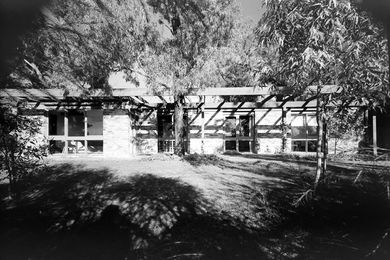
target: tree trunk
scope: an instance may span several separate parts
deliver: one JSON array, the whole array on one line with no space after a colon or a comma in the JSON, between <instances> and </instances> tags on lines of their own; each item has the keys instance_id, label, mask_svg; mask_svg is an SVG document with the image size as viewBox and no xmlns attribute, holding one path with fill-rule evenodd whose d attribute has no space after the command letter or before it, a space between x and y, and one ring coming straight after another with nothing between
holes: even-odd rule
<instances>
[{"instance_id":1,"label":"tree trunk","mask_svg":"<svg viewBox=\"0 0 390 260\"><path fill-rule=\"evenodd\" d=\"M323 129L322 100L321 96L317 96L317 103L316 109L317 129L317 144L316 157L317 161L316 172L316 176L314 184L314 190L316 190L318 186L319 182L322 177L322 156L323 158L322 149ZM319 95L320 92L318 90L318 95Z\"/></svg>"},{"instance_id":2,"label":"tree trunk","mask_svg":"<svg viewBox=\"0 0 390 260\"><path fill-rule=\"evenodd\" d=\"M284 110L282 106L282 108L282 139L282 153L285 153L287 144L287 130L286 117L287 111Z\"/></svg>"},{"instance_id":3,"label":"tree trunk","mask_svg":"<svg viewBox=\"0 0 390 260\"><path fill-rule=\"evenodd\" d=\"M326 120L324 120L323 127L323 162L322 173L324 177L326 174L327 168L328 150L328 129Z\"/></svg>"},{"instance_id":4,"label":"tree trunk","mask_svg":"<svg viewBox=\"0 0 390 260\"><path fill-rule=\"evenodd\" d=\"M184 110L185 100L183 95L175 95L174 105L175 105L174 109L175 139L174 154L181 156L185 155L185 150L184 129Z\"/></svg>"}]
</instances>

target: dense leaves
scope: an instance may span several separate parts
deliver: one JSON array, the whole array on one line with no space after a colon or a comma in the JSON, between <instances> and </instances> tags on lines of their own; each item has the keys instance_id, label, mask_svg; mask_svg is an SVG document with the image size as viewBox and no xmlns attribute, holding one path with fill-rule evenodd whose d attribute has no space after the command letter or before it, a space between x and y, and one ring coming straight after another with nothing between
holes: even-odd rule
<instances>
[{"instance_id":1,"label":"dense leaves","mask_svg":"<svg viewBox=\"0 0 390 260\"><path fill-rule=\"evenodd\" d=\"M24 36L23 44L18 52L18 56L15 60L17 70L9 76L13 85L20 85L30 87L54 87L63 86L87 89L92 88L108 89L107 79L111 71L121 69L126 69L131 79L135 80L131 75L131 70L148 45L153 45L158 33L152 27L153 23L147 19L143 11L146 6L140 1L100 1L81 0L79 1L52 1L50 5L44 8L39 19L34 20L35 30ZM30 71L30 75L26 75L25 71ZM32 80L35 76L36 80Z\"/></svg>"},{"instance_id":2,"label":"dense leaves","mask_svg":"<svg viewBox=\"0 0 390 260\"><path fill-rule=\"evenodd\" d=\"M42 163L42 159L46 152L46 146L40 142L43 137L40 133L41 129L41 122L39 118L35 118L19 115L9 107L2 106L0 110L0 177L8 180L10 195L15 197L20 192L19 185L19 181L30 174L33 174Z\"/></svg>"},{"instance_id":3,"label":"dense leaves","mask_svg":"<svg viewBox=\"0 0 390 260\"><path fill-rule=\"evenodd\" d=\"M277 47L281 66L273 69L274 78L284 82L298 93L308 85L335 84L341 85L344 90L341 100L356 100L371 106L377 106L383 104L388 94L388 75L387 42L384 36L384 29L382 25L373 21L365 11L361 10L354 4L347 0L316 1L312 0L306 1L284 0L280 1L270 0L265 2L266 10L264 17L258 27L258 35L260 43L269 46Z\"/></svg>"}]
</instances>

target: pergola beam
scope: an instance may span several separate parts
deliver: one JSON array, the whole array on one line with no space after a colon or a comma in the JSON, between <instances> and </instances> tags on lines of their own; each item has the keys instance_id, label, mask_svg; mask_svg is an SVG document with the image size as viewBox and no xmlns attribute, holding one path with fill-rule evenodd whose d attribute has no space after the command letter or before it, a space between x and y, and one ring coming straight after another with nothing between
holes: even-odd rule
<instances>
[{"instance_id":1,"label":"pergola beam","mask_svg":"<svg viewBox=\"0 0 390 260\"><path fill-rule=\"evenodd\" d=\"M31 100L40 100L44 99L53 100L63 100L69 98L79 98L81 94L83 94L82 90L75 90L67 91L63 89L4 89L0 91L0 98L17 98ZM217 88L195 89L191 90L186 96L264 96L273 95L278 93L278 88L262 87L246 87L228 88L225 87L221 88ZM167 92L156 94L146 88L128 88L124 89L112 89L112 97L128 97L151 96L172 96L172 93ZM341 87L334 85L326 85L321 87L321 94L337 93L341 91ZM111 97L101 90L97 90L89 95L91 98L98 97L104 98L105 97ZM304 93L316 94L317 88L316 86L309 86Z\"/></svg>"},{"instance_id":2,"label":"pergola beam","mask_svg":"<svg viewBox=\"0 0 390 260\"><path fill-rule=\"evenodd\" d=\"M292 108L299 109L312 108L316 108L316 100L306 101L281 101L267 100L266 102L262 101L256 102L240 102L236 103L232 102L213 102L187 103L184 107L187 109L201 110L208 109L273 109ZM61 102L43 102L37 107L57 107L58 110L60 106L61 107L65 108L69 107L82 106L89 106L98 104L92 101L85 101L80 103L80 101L73 101L69 102L63 101ZM137 103L126 105L126 107L133 108L138 108L143 107L146 109L151 109L160 107L165 103L152 103L144 104L135 102ZM357 103L349 104L349 107L356 107L361 106ZM108 104L115 102L121 102L119 99L115 101L101 102ZM330 107L338 105L333 103L326 105ZM37 102L31 102L33 107ZM121 101L124 103L127 101Z\"/></svg>"}]
</instances>

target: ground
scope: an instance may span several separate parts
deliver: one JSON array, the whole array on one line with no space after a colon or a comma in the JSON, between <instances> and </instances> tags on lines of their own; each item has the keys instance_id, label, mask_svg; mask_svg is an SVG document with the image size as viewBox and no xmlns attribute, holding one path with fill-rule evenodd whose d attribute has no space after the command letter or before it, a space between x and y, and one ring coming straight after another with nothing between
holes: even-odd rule
<instances>
[{"instance_id":1,"label":"ground","mask_svg":"<svg viewBox=\"0 0 390 260\"><path fill-rule=\"evenodd\" d=\"M315 194L311 190L314 176L315 164L313 160L291 156L237 155L204 156L190 155L182 159L168 155L155 155L122 160L93 158L50 158L44 170L23 182L20 188L23 192L18 200L11 200L6 198L6 186L2 185L0 249L5 259L282 259L389 259L390 202L388 198L388 165L382 162L330 162L327 176Z\"/></svg>"}]
</instances>

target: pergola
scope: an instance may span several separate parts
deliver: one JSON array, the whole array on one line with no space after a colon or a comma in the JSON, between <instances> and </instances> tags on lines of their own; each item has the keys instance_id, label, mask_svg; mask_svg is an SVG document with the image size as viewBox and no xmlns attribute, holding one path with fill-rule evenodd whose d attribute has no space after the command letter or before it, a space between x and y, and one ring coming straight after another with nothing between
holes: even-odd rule
<instances>
[{"instance_id":1,"label":"pergola","mask_svg":"<svg viewBox=\"0 0 390 260\"><path fill-rule=\"evenodd\" d=\"M248 87L236 88L218 88L192 89L185 95L186 105L187 108L213 108L217 107L226 108L271 108L294 107L299 108L312 107L316 107L316 98L320 95L336 93L341 92L341 87L334 85L327 85L320 88L319 94L316 86L309 86L303 94L307 99L297 101L291 96L286 96L276 101L274 97L280 96L277 88L265 87L260 87L252 88ZM125 102L127 101L136 106L157 107L161 104L168 104L174 102L173 94L167 91L157 93L145 88L125 88L121 89L112 89L112 93L107 93L102 90L97 90L87 95L81 90L51 89L1 89L0 96L1 103L21 103L26 101L32 103L36 103L34 107L39 109L46 105L50 106L67 103L72 104L82 103L87 104L98 100L105 101L120 101ZM228 102L216 101L211 98L217 96L261 96L262 100L255 102Z\"/></svg>"},{"instance_id":2,"label":"pergola","mask_svg":"<svg viewBox=\"0 0 390 260\"><path fill-rule=\"evenodd\" d=\"M129 109L136 108L155 109L162 108L168 104L174 103L174 99L173 94L168 91L155 92L146 88L116 88L112 89L111 93L107 93L102 90L96 90L87 96L83 90L69 90L56 88L54 89L2 89L0 92L0 103L11 103L15 105L19 105L27 102L30 108L38 110L43 109L58 109L62 106L68 108L78 108L92 106L98 102L104 102L110 104L106 108L120 108ZM189 109L197 109L200 113L206 109L259 109L263 108L268 109L315 109L319 104L320 100L320 96L341 92L341 87L334 85L325 85L320 87L316 86L308 86L299 100L293 96L280 96L280 88L263 87L221 88L190 89L185 97L186 103L184 108ZM215 97L221 96L258 96L262 99L255 102L226 102L222 100L215 101ZM374 114L373 119L373 142L374 154L377 154L376 118ZM328 106L337 106L337 102L332 100ZM359 104L349 106L360 106ZM301 100L304 95L305 99Z\"/></svg>"}]
</instances>

